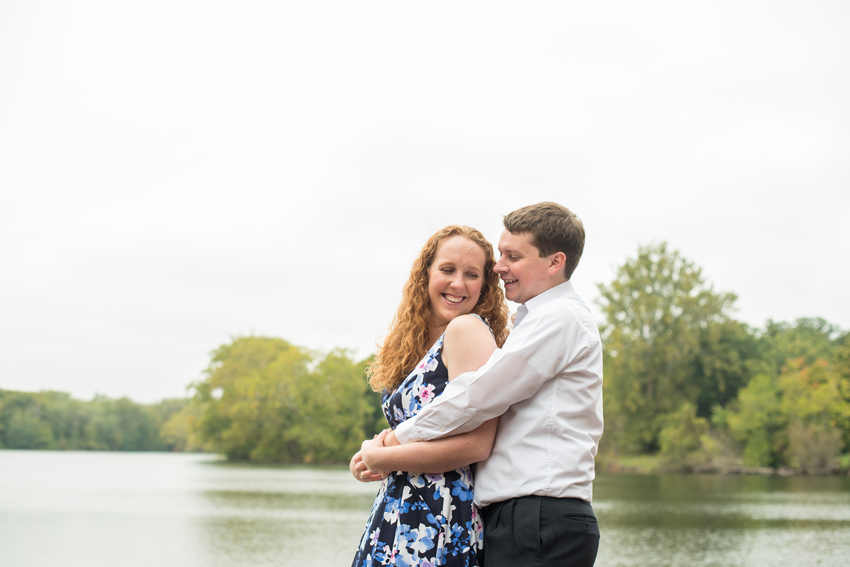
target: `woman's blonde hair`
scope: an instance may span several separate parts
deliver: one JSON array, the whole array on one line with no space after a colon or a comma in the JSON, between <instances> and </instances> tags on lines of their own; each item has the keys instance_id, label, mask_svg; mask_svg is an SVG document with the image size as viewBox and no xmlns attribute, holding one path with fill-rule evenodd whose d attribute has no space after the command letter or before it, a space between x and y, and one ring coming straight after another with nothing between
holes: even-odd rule
<instances>
[{"instance_id":1,"label":"woman's blonde hair","mask_svg":"<svg viewBox=\"0 0 850 567\"><path fill-rule=\"evenodd\" d=\"M479 299L472 312L482 317L494 334L497 345L501 347L507 337L508 308L499 285L500 277L492 270L496 262L492 246L478 230L467 226L454 225L443 228L428 239L414 263L408 280L404 286L402 300L389 331L367 371L372 389L376 391L391 391L397 388L430 348L430 325L431 307L428 289L429 281L429 271L439 245L443 240L455 236L464 236L482 248L485 253L484 279Z\"/></svg>"}]
</instances>

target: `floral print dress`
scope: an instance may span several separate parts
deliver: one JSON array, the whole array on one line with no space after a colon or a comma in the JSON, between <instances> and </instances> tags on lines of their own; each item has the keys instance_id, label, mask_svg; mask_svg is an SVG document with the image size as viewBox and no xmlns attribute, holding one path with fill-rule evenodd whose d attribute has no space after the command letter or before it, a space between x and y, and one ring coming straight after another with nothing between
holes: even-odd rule
<instances>
[{"instance_id":1,"label":"floral print dress","mask_svg":"<svg viewBox=\"0 0 850 567\"><path fill-rule=\"evenodd\" d=\"M473 501L473 478L469 465L456 470L440 474L396 472L383 481L374 503L352 567L371 567L380 565L433 567L438 565L471 567L478 565L478 556L483 544L483 526ZM442 335L417 366L395 391L383 394L382 407L391 428L414 416L444 390L448 380L448 371L442 360L441 353L443 342Z\"/></svg>"}]
</instances>

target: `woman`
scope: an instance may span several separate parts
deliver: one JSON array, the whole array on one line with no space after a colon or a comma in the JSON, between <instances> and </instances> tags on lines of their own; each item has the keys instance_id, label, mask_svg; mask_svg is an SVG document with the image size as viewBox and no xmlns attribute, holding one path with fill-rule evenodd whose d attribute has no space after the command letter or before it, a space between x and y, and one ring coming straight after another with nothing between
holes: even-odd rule
<instances>
[{"instance_id":1,"label":"woman","mask_svg":"<svg viewBox=\"0 0 850 567\"><path fill-rule=\"evenodd\" d=\"M507 309L494 269L495 261L492 247L478 230L463 226L449 226L434 234L423 247L403 291L403 299L390 330L370 369L372 389L383 392L382 407L391 427L416 415L421 408L442 392L448 381L463 373L478 369L506 339ZM494 419L471 432L432 442L382 448L383 432L375 441L367 441L349 464L353 475L362 481L379 480L385 475L352 567L370 567L374 565L478 565L477 557L482 545L482 527L472 499L472 476L469 465L488 457L498 421Z\"/></svg>"}]
</instances>

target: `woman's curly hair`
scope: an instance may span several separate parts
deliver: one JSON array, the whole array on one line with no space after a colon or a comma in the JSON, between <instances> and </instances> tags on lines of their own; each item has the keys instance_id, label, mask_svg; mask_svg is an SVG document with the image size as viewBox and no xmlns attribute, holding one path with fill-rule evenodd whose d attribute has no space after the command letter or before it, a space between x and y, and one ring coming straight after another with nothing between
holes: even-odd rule
<instances>
[{"instance_id":1,"label":"woman's curly hair","mask_svg":"<svg viewBox=\"0 0 850 567\"><path fill-rule=\"evenodd\" d=\"M503 293L500 288L500 277L492 270L496 262L492 246L477 229L466 226L452 225L442 229L429 238L414 263L408 280L403 289L402 301L382 346L378 348L374 361L368 368L370 385L374 391L391 391L397 388L430 348L430 325L431 307L428 289L429 281L429 269L434 259L438 246L443 240L455 236L464 236L481 247L485 253L484 279L479 299L472 312L482 317L494 334L497 346L501 347L507 337L507 322L509 314Z\"/></svg>"}]
</instances>

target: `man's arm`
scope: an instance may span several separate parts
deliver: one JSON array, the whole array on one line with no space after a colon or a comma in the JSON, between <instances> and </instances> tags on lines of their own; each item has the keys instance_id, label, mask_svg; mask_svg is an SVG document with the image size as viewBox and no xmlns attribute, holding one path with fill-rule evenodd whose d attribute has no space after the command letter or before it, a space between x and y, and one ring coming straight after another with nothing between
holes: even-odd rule
<instances>
[{"instance_id":1,"label":"man's arm","mask_svg":"<svg viewBox=\"0 0 850 567\"><path fill-rule=\"evenodd\" d=\"M364 464L370 471L412 471L436 474L457 469L463 466L482 461L488 457L493 444L498 420L494 419L470 432L427 443L414 443L390 447L384 446L385 438L383 433L373 440L364 440L360 453Z\"/></svg>"},{"instance_id":2,"label":"man's arm","mask_svg":"<svg viewBox=\"0 0 850 567\"><path fill-rule=\"evenodd\" d=\"M419 414L396 427L394 437L401 443L429 440L471 431L490 419L502 415L510 406L533 396L545 382L563 369L570 360L576 360L588 352L589 339L581 324L564 325L564 320L576 317L568 308L558 308L553 311L548 310L541 316L532 312L511 334L502 348L495 351L486 364L477 371L464 374L448 384L442 394L421 410Z\"/></svg>"}]
</instances>

